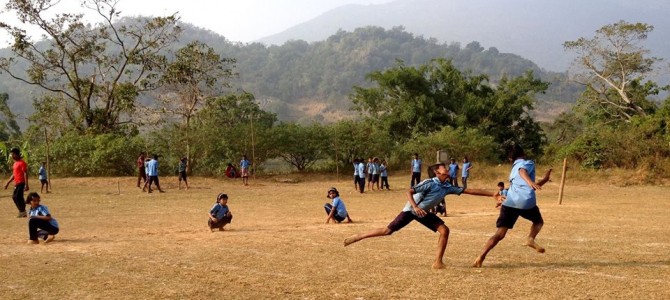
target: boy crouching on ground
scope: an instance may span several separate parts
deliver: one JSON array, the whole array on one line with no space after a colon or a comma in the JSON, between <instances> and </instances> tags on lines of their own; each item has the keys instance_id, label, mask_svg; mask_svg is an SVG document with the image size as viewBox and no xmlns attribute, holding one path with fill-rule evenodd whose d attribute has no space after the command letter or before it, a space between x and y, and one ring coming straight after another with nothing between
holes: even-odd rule
<instances>
[{"instance_id":1,"label":"boy crouching on ground","mask_svg":"<svg viewBox=\"0 0 670 300\"><path fill-rule=\"evenodd\" d=\"M233 217L227 205L228 197L226 193L220 193L217 197L217 202L212 208L209 213L208 225L211 231L214 231L215 227L219 229L219 231L224 231L224 226L231 223Z\"/></svg>"}]
</instances>

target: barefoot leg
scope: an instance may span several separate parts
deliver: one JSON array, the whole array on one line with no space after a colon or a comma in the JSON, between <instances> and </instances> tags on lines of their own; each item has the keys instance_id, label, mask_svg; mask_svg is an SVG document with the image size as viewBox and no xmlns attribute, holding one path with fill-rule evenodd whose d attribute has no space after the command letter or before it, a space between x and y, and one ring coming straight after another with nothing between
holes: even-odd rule
<instances>
[{"instance_id":1,"label":"barefoot leg","mask_svg":"<svg viewBox=\"0 0 670 300\"><path fill-rule=\"evenodd\" d=\"M387 228L377 228L379 229L374 229L368 232L350 236L344 240L344 245L345 247L366 238L374 237L383 236L391 234L391 231Z\"/></svg>"}]
</instances>

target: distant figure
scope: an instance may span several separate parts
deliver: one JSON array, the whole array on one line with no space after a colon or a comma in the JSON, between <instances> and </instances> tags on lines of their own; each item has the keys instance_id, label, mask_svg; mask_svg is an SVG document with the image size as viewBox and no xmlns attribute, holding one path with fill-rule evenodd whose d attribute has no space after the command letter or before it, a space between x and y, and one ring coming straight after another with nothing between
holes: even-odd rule
<instances>
[{"instance_id":1,"label":"distant figure","mask_svg":"<svg viewBox=\"0 0 670 300\"><path fill-rule=\"evenodd\" d=\"M38 179L40 180L41 184L41 193L43 193L46 186L46 193L50 193L49 189L49 185L47 171L45 165L47 164L44 162L42 162L40 168L38 172Z\"/></svg>"},{"instance_id":2,"label":"distant figure","mask_svg":"<svg viewBox=\"0 0 670 300\"><path fill-rule=\"evenodd\" d=\"M340 223L346 219L348 223L352 223L351 219L344 203L339 197L339 193L335 187L333 187L328 190L327 195L328 198L332 199L332 204L327 202L324 206L326 213L328 216L326 223L327 225L331 219L339 223Z\"/></svg>"},{"instance_id":3,"label":"distant figure","mask_svg":"<svg viewBox=\"0 0 670 300\"><path fill-rule=\"evenodd\" d=\"M451 163L449 165L449 180L450 184L456 187L458 187L458 179L457 179L459 167L454 158L450 158Z\"/></svg>"},{"instance_id":4,"label":"distant figure","mask_svg":"<svg viewBox=\"0 0 670 300\"><path fill-rule=\"evenodd\" d=\"M469 161L467 157L464 157L463 161L462 170L462 185L464 189L467 189L467 183L469 175L470 170L474 167L472 165Z\"/></svg>"},{"instance_id":5,"label":"distant figure","mask_svg":"<svg viewBox=\"0 0 670 300\"><path fill-rule=\"evenodd\" d=\"M236 178L240 177L240 175L237 169L230 163L228 163L225 172L226 177L231 178Z\"/></svg>"},{"instance_id":6,"label":"distant figure","mask_svg":"<svg viewBox=\"0 0 670 300\"><path fill-rule=\"evenodd\" d=\"M40 204L40 196L36 193L28 193L27 200L30 205L28 228L29 226L29 244L39 244L38 238L42 238L46 244L54 240L55 236L59 231L59 223L51 216L50 212L46 206Z\"/></svg>"},{"instance_id":7,"label":"distant figure","mask_svg":"<svg viewBox=\"0 0 670 300\"><path fill-rule=\"evenodd\" d=\"M536 202L536 190L539 190L545 183L549 181L552 169L548 170L544 177L537 182L535 180L535 163L531 160L526 160L524 150L518 145L514 145L509 153L509 157L513 162L512 169L509 176L510 186L507 197L502 203L499 216L496 222L497 229L495 233L485 244L481 254L476 259L473 266L477 268L481 267L488 253L505 237L508 230L513 228L518 218L521 217L532 222L531 229L524 245L532 248L539 253L544 253L545 249L535 242L535 238L539 233L544 223L542 216Z\"/></svg>"},{"instance_id":8,"label":"distant figure","mask_svg":"<svg viewBox=\"0 0 670 300\"><path fill-rule=\"evenodd\" d=\"M359 176L359 191L360 193L364 193L365 189L365 183L366 179L365 172L365 168L364 159L359 157L358 161L358 165L357 165Z\"/></svg>"},{"instance_id":9,"label":"distant figure","mask_svg":"<svg viewBox=\"0 0 670 300\"><path fill-rule=\"evenodd\" d=\"M384 189L385 186L387 190L390 190L390 187L388 181L388 166L386 160L382 160L381 162L380 169L381 185L381 189Z\"/></svg>"},{"instance_id":10,"label":"distant figure","mask_svg":"<svg viewBox=\"0 0 670 300\"><path fill-rule=\"evenodd\" d=\"M144 152L140 152L139 156L136 162L136 165L138 170L138 174L137 187L140 188L141 183L146 184L147 180L147 176L145 166L146 157Z\"/></svg>"},{"instance_id":11,"label":"distant figure","mask_svg":"<svg viewBox=\"0 0 670 300\"><path fill-rule=\"evenodd\" d=\"M187 157L184 157L180 159L178 166L178 190L182 189L181 188L181 184L182 180L184 181L185 185L185 189L188 191L189 187L187 179L187 173L188 161Z\"/></svg>"},{"instance_id":12,"label":"distant figure","mask_svg":"<svg viewBox=\"0 0 670 300\"><path fill-rule=\"evenodd\" d=\"M419 156L418 153L414 153L412 162L411 163L411 174L412 172L410 187L413 187L421 181L421 172L422 162L420 158L419 160Z\"/></svg>"},{"instance_id":13,"label":"distant figure","mask_svg":"<svg viewBox=\"0 0 670 300\"><path fill-rule=\"evenodd\" d=\"M243 155L243 157L240 163L241 176L243 180L243 183L245 186L248 185L249 169L251 162L248 160L246 155Z\"/></svg>"},{"instance_id":14,"label":"distant figure","mask_svg":"<svg viewBox=\"0 0 670 300\"><path fill-rule=\"evenodd\" d=\"M366 173L368 186L367 187L368 190L374 190L373 177L373 175L375 171L375 166L373 161L373 157L369 157L366 166Z\"/></svg>"},{"instance_id":15,"label":"distant figure","mask_svg":"<svg viewBox=\"0 0 670 300\"><path fill-rule=\"evenodd\" d=\"M28 170L27 163L23 160L19 148L12 148L10 152L12 159L15 161L12 167L13 172L6 184L4 188L7 189L10 183L14 181L14 189L12 198L19 212L17 216L19 218L23 218L27 217L26 206L26 202L24 198L24 191L29 191L28 176Z\"/></svg>"},{"instance_id":16,"label":"distant figure","mask_svg":"<svg viewBox=\"0 0 670 300\"><path fill-rule=\"evenodd\" d=\"M503 200L507 197L508 191L508 189L505 189L504 182L498 182L497 186L498 188L498 195L500 200L496 202L496 208L499 208L502 204Z\"/></svg>"},{"instance_id":17,"label":"distant figure","mask_svg":"<svg viewBox=\"0 0 670 300\"><path fill-rule=\"evenodd\" d=\"M354 175L353 173L354 179L353 179L355 190L358 191L359 191L359 173L358 166L359 160L356 158L354 158L353 163Z\"/></svg>"},{"instance_id":18,"label":"distant figure","mask_svg":"<svg viewBox=\"0 0 670 300\"><path fill-rule=\"evenodd\" d=\"M158 176L159 163L158 160L158 155L154 154L152 159L147 163L146 167L148 178L149 176L148 183L148 193L152 193L152 189L151 187L154 182L157 188L161 193L165 192L161 189Z\"/></svg>"},{"instance_id":19,"label":"distant figure","mask_svg":"<svg viewBox=\"0 0 670 300\"><path fill-rule=\"evenodd\" d=\"M233 217L227 205L228 201L228 196L224 193L220 193L217 197L217 202L212 208L209 213L208 225L210 229L210 231L214 231L217 227L219 231L225 231L224 226L231 223Z\"/></svg>"}]
</instances>

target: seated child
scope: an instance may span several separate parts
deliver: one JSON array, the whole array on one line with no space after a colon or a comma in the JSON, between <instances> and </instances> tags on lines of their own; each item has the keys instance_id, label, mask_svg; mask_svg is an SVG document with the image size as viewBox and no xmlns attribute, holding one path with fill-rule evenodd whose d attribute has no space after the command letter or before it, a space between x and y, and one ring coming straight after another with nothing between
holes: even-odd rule
<instances>
[{"instance_id":1,"label":"seated child","mask_svg":"<svg viewBox=\"0 0 670 300\"><path fill-rule=\"evenodd\" d=\"M331 205L329 202L324 205L325 210L328 215L326 222L327 224L332 219L339 223L340 223L346 219L348 223L351 223L352 221L349 216L344 203L339 197L339 193L335 187L331 187L328 191L327 197L333 200Z\"/></svg>"},{"instance_id":2,"label":"seated child","mask_svg":"<svg viewBox=\"0 0 670 300\"><path fill-rule=\"evenodd\" d=\"M501 205L504 199L503 197L507 197L508 189L505 189L504 184L504 182L500 182L496 185L498 186L498 191L496 195L498 200L496 202L496 208L499 208ZM503 196L502 197L498 197L501 196Z\"/></svg>"},{"instance_id":3,"label":"seated child","mask_svg":"<svg viewBox=\"0 0 670 300\"><path fill-rule=\"evenodd\" d=\"M33 244L39 244L38 237L43 238L47 244L48 243L54 240L55 236L59 231L59 226L57 221L51 215L47 207L43 205L40 205L40 197L37 193L33 192L28 194L26 204L30 204L28 228L29 226L29 239L28 243Z\"/></svg>"},{"instance_id":4,"label":"seated child","mask_svg":"<svg viewBox=\"0 0 670 300\"><path fill-rule=\"evenodd\" d=\"M231 223L233 217L227 205L228 197L226 193L220 193L217 197L217 202L212 208L209 213L208 225L211 231L214 231L215 227L219 229L219 231L224 231L224 226Z\"/></svg>"}]
</instances>

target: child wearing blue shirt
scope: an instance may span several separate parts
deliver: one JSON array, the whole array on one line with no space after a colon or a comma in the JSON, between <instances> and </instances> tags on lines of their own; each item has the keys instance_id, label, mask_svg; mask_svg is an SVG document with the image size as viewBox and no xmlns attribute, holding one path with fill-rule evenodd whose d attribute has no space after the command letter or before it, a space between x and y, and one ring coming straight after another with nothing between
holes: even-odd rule
<instances>
[{"instance_id":1,"label":"child wearing blue shirt","mask_svg":"<svg viewBox=\"0 0 670 300\"><path fill-rule=\"evenodd\" d=\"M457 172L458 174L459 167L454 158L452 158L450 159L451 163L449 165L449 183L454 186L458 187Z\"/></svg>"},{"instance_id":2,"label":"child wearing blue shirt","mask_svg":"<svg viewBox=\"0 0 670 300\"><path fill-rule=\"evenodd\" d=\"M381 189L384 189L385 186L387 190L390 190L390 187L388 181L388 168L386 160L382 160L381 162L380 169L381 185Z\"/></svg>"},{"instance_id":3,"label":"child wearing blue shirt","mask_svg":"<svg viewBox=\"0 0 670 300\"><path fill-rule=\"evenodd\" d=\"M224 226L231 223L233 217L227 205L228 197L226 193L220 193L217 197L217 202L212 208L209 212L208 217L208 225L212 233L216 227L220 231L225 231Z\"/></svg>"},{"instance_id":4,"label":"child wearing blue shirt","mask_svg":"<svg viewBox=\"0 0 670 300\"><path fill-rule=\"evenodd\" d=\"M27 201L30 205L28 225L29 229L29 244L39 244L38 237L43 237L46 244L54 240L55 236L59 231L59 223L51 215L47 207L43 205L40 205L41 198L37 193L33 192L27 195Z\"/></svg>"},{"instance_id":5,"label":"child wearing blue shirt","mask_svg":"<svg viewBox=\"0 0 670 300\"><path fill-rule=\"evenodd\" d=\"M50 193L49 188L47 173L45 166L46 162L42 162L40 168L38 172L38 178L41 183L41 192L45 192L44 191L46 185L46 193Z\"/></svg>"},{"instance_id":6,"label":"child wearing blue shirt","mask_svg":"<svg viewBox=\"0 0 670 300\"><path fill-rule=\"evenodd\" d=\"M462 185L464 189L467 189L467 181L469 176L469 172L472 168L472 165L469 161L467 157L464 157L463 161L462 170Z\"/></svg>"},{"instance_id":7,"label":"child wearing blue shirt","mask_svg":"<svg viewBox=\"0 0 670 300\"><path fill-rule=\"evenodd\" d=\"M499 208L502 204L502 200L503 200L507 197L508 191L508 189L505 189L504 184L504 182L500 182L497 184L498 190L498 196L502 196L498 199L500 199L496 204L496 208Z\"/></svg>"},{"instance_id":8,"label":"child wearing blue shirt","mask_svg":"<svg viewBox=\"0 0 670 300\"><path fill-rule=\"evenodd\" d=\"M449 233L449 229L441 219L433 213L427 212L433 208L449 194L454 194L459 195L463 193L473 195L494 197L496 193L483 190L470 189L466 190L462 188L456 187L448 183L448 171L443 163L439 163L429 167L429 172L433 173L436 177L425 180L411 188L407 193L408 202L398 216L385 228L380 228L351 236L344 240L345 247L359 241L367 238L391 235L392 233L401 229L413 221L417 221L429 229L435 232L439 232L437 257L431 267L435 269L443 268L444 264L442 260L447 245Z\"/></svg>"},{"instance_id":9,"label":"child wearing blue shirt","mask_svg":"<svg viewBox=\"0 0 670 300\"><path fill-rule=\"evenodd\" d=\"M332 199L332 204L328 203L324 205L325 210L328 216L326 224L332 219L339 223L347 219L347 223L351 223L353 222L350 217L343 201L339 198L339 193L335 187L333 187L328 190L327 195L328 198Z\"/></svg>"},{"instance_id":10,"label":"child wearing blue shirt","mask_svg":"<svg viewBox=\"0 0 670 300\"><path fill-rule=\"evenodd\" d=\"M241 176L243 180L243 184L246 186L248 185L249 169L251 165L251 163L248 159L246 155L242 155L244 156L240 162L240 166Z\"/></svg>"},{"instance_id":11,"label":"child wearing blue shirt","mask_svg":"<svg viewBox=\"0 0 670 300\"><path fill-rule=\"evenodd\" d=\"M537 205L535 191L540 189L549 180L552 169L549 169L543 178L535 183L535 165L533 161L525 159L525 154L522 148L518 145L514 145L510 151L509 157L513 162L512 170L509 177L510 185L506 198L502 203L499 217L496 222L497 231L485 244L482 252L474 262L473 267L480 268L488 253L506 236L506 232L513 227L519 216L532 222L530 232L524 245L534 249L539 253L544 253L545 249L535 242L536 237L540 231L543 225L543 218Z\"/></svg>"},{"instance_id":12,"label":"child wearing blue shirt","mask_svg":"<svg viewBox=\"0 0 670 300\"><path fill-rule=\"evenodd\" d=\"M411 173L412 171L411 179L410 188L413 187L421 181L421 170L422 162L420 158L419 160L419 156L418 153L414 153L413 156L414 157L411 163Z\"/></svg>"}]
</instances>

